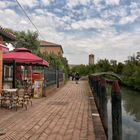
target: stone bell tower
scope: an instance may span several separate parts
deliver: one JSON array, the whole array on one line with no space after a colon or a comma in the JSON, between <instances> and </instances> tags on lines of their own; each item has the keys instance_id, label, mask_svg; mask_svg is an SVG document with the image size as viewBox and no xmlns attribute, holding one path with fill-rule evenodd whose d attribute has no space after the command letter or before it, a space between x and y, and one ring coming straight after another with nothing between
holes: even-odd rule
<instances>
[{"instance_id":1,"label":"stone bell tower","mask_svg":"<svg viewBox=\"0 0 140 140\"><path fill-rule=\"evenodd\" d=\"M95 55L91 54L89 56L89 65L93 65L94 63L94 56Z\"/></svg>"}]
</instances>

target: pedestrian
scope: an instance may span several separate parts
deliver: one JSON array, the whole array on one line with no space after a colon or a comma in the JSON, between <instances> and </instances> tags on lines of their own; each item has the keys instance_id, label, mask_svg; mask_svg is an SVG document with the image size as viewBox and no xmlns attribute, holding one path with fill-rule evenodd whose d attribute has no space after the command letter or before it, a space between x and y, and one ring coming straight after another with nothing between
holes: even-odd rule
<instances>
[{"instance_id":1,"label":"pedestrian","mask_svg":"<svg viewBox=\"0 0 140 140\"><path fill-rule=\"evenodd\" d=\"M71 75L72 79L73 82L75 76L73 72Z\"/></svg>"},{"instance_id":2,"label":"pedestrian","mask_svg":"<svg viewBox=\"0 0 140 140\"><path fill-rule=\"evenodd\" d=\"M75 79L77 85L80 78L80 76L78 72L75 73Z\"/></svg>"}]
</instances>

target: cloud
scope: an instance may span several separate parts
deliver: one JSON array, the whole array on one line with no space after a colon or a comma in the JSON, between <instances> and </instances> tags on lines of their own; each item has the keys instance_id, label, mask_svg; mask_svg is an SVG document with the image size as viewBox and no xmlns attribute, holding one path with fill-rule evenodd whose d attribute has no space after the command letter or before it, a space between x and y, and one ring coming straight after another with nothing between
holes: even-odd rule
<instances>
[{"instance_id":1,"label":"cloud","mask_svg":"<svg viewBox=\"0 0 140 140\"><path fill-rule=\"evenodd\" d=\"M92 28L99 29L103 29L113 24L112 23L111 21L107 21L97 18L93 18L95 19L88 19L79 21L71 24L72 29L87 29Z\"/></svg>"},{"instance_id":2,"label":"cloud","mask_svg":"<svg viewBox=\"0 0 140 140\"><path fill-rule=\"evenodd\" d=\"M0 1L0 9L6 8L6 3L2 1Z\"/></svg>"},{"instance_id":3,"label":"cloud","mask_svg":"<svg viewBox=\"0 0 140 140\"><path fill-rule=\"evenodd\" d=\"M128 14L127 8L129 7L125 6L118 6L120 7L115 7L112 9L107 9L103 11L102 12L100 15L103 19L106 19L112 17L116 18L121 17L126 17Z\"/></svg>"},{"instance_id":4,"label":"cloud","mask_svg":"<svg viewBox=\"0 0 140 140\"><path fill-rule=\"evenodd\" d=\"M111 5L119 5L120 1L121 0L106 0L106 4Z\"/></svg>"},{"instance_id":5,"label":"cloud","mask_svg":"<svg viewBox=\"0 0 140 140\"><path fill-rule=\"evenodd\" d=\"M51 0L42 0L43 4L48 5L49 5Z\"/></svg>"},{"instance_id":6,"label":"cloud","mask_svg":"<svg viewBox=\"0 0 140 140\"><path fill-rule=\"evenodd\" d=\"M1 0L0 3L0 9L4 9L9 7L10 6L15 6L15 2L6 0Z\"/></svg>"},{"instance_id":7,"label":"cloud","mask_svg":"<svg viewBox=\"0 0 140 140\"><path fill-rule=\"evenodd\" d=\"M136 15L129 15L131 16L122 17L120 20L119 24L125 25L124 24L132 23L139 17Z\"/></svg>"},{"instance_id":8,"label":"cloud","mask_svg":"<svg viewBox=\"0 0 140 140\"><path fill-rule=\"evenodd\" d=\"M44 10L37 8L39 9L35 9L35 12L38 14L44 14Z\"/></svg>"},{"instance_id":9,"label":"cloud","mask_svg":"<svg viewBox=\"0 0 140 140\"><path fill-rule=\"evenodd\" d=\"M96 10L99 12L104 8L105 8L105 2L104 4L103 0L94 0L93 3L95 7L92 8ZM91 4L90 6L92 6Z\"/></svg>"},{"instance_id":10,"label":"cloud","mask_svg":"<svg viewBox=\"0 0 140 140\"><path fill-rule=\"evenodd\" d=\"M32 7L36 5L37 3L38 5L38 0L18 0L19 3L23 6L27 6Z\"/></svg>"},{"instance_id":11,"label":"cloud","mask_svg":"<svg viewBox=\"0 0 140 140\"><path fill-rule=\"evenodd\" d=\"M91 1L89 0L67 0L67 6L71 8L76 6L80 4L82 5L86 5Z\"/></svg>"}]
</instances>

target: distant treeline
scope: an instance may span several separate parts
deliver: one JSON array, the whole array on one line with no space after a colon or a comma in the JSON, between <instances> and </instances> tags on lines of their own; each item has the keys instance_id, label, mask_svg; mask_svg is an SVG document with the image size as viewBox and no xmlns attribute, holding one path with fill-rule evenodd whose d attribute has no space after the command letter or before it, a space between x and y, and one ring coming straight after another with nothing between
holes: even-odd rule
<instances>
[{"instance_id":1,"label":"distant treeline","mask_svg":"<svg viewBox=\"0 0 140 140\"><path fill-rule=\"evenodd\" d=\"M89 75L98 72L113 72L120 75L120 76L123 80L124 84L125 84L136 89L140 90L140 52L137 52L136 55L130 56L128 57L128 61L127 59L124 63L119 62L118 64L116 60L110 60L110 61L106 59L100 60L94 65L82 65L76 66L71 69L72 72L78 71L79 72L81 76Z\"/></svg>"}]
</instances>

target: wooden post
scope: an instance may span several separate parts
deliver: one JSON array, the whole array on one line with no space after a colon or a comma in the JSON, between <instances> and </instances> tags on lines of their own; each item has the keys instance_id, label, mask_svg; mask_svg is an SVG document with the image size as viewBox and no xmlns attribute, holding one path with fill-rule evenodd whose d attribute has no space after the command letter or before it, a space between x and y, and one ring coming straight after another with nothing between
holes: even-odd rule
<instances>
[{"instance_id":1,"label":"wooden post","mask_svg":"<svg viewBox=\"0 0 140 140\"><path fill-rule=\"evenodd\" d=\"M101 90L101 81L99 81L98 90L98 100L99 104L98 102L99 106L98 104L99 112L101 115L102 110L101 106L102 108L102 99L101 95L102 97Z\"/></svg>"},{"instance_id":2,"label":"wooden post","mask_svg":"<svg viewBox=\"0 0 140 140\"><path fill-rule=\"evenodd\" d=\"M114 81L112 87L112 93L111 97L112 101L112 134L113 132L112 136L112 140L122 140L122 117L121 102L121 97L120 88L118 82L119 81Z\"/></svg>"},{"instance_id":3,"label":"wooden post","mask_svg":"<svg viewBox=\"0 0 140 140\"><path fill-rule=\"evenodd\" d=\"M93 86L94 96L96 100L97 94L97 81L96 76L94 76L93 81Z\"/></svg>"},{"instance_id":4,"label":"wooden post","mask_svg":"<svg viewBox=\"0 0 140 140\"><path fill-rule=\"evenodd\" d=\"M95 77L93 75L91 78L91 89L94 96L95 94Z\"/></svg>"},{"instance_id":5,"label":"wooden post","mask_svg":"<svg viewBox=\"0 0 140 140\"><path fill-rule=\"evenodd\" d=\"M101 115L103 126L107 137L108 139L108 122L107 107L107 94L106 85L106 81L103 77L101 80Z\"/></svg>"},{"instance_id":6,"label":"wooden post","mask_svg":"<svg viewBox=\"0 0 140 140\"><path fill-rule=\"evenodd\" d=\"M59 88L59 68L57 66L57 88Z\"/></svg>"},{"instance_id":7,"label":"wooden post","mask_svg":"<svg viewBox=\"0 0 140 140\"><path fill-rule=\"evenodd\" d=\"M13 80L12 87L15 88L16 88L16 62L17 61L13 60Z\"/></svg>"},{"instance_id":8,"label":"wooden post","mask_svg":"<svg viewBox=\"0 0 140 140\"><path fill-rule=\"evenodd\" d=\"M100 77L97 77L97 105L99 112L100 110L100 86L101 88L100 83Z\"/></svg>"}]
</instances>

